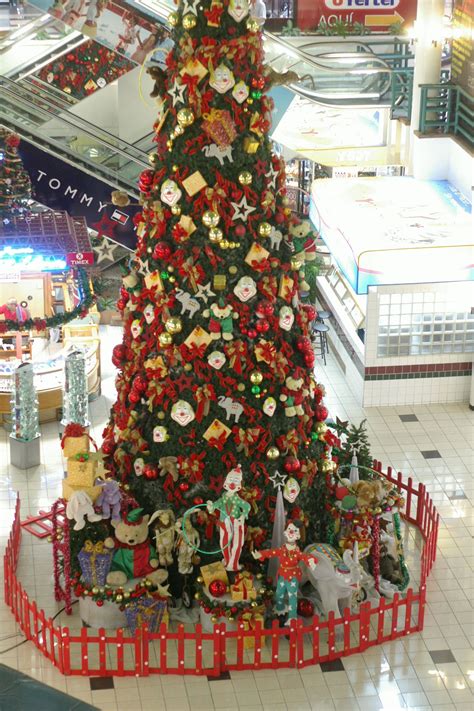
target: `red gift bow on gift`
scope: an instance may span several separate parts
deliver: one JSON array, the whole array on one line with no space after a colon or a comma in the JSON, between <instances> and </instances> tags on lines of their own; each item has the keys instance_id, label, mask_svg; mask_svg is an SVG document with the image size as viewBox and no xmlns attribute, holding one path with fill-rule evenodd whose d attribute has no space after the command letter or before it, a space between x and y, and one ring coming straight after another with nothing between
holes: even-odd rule
<instances>
[{"instance_id":1,"label":"red gift bow on gift","mask_svg":"<svg viewBox=\"0 0 474 711\"><path fill-rule=\"evenodd\" d=\"M296 456L298 446L300 441L297 434L296 430L293 429L277 438L277 445L282 452L286 454L286 453L291 452L291 454Z\"/></svg>"},{"instance_id":2,"label":"red gift bow on gift","mask_svg":"<svg viewBox=\"0 0 474 711\"><path fill-rule=\"evenodd\" d=\"M210 446L214 446L215 447L220 451L222 451L225 445L228 436L226 432L224 431L217 437L213 437L209 438L208 442Z\"/></svg>"},{"instance_id":3,"label":"red gift bow on gift","mask_svg":"<svg viewBox=\"0 0 474 711\"><path fill-rule=\"evenodd\" d=\"M206 405L211 401L215 401L217 397L213 386L209 384L205 384L205 385L198 387L193 388L195 398L198 405L195 415L195 419L199 424L203 418L207 413L205 413Z\"/></svg>"}]
</instances>

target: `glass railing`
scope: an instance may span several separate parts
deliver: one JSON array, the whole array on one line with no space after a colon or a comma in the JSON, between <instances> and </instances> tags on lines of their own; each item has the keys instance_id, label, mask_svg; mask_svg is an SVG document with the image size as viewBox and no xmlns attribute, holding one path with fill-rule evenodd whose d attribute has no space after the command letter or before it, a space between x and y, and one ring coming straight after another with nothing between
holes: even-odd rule
<instances>
[{"instance_id":1,"label":"glass railing","mask_svg":"<svg viewBox=\"0 0 474 711\"><path fill-rule=\"evenodd\" d=\"M65 111L58 110L57 101L41 91L35 92L4 77L0 77L0 123L16 131L23 137L46 149L73 164L115 185L135 194L139 174L145 168L149 167L147 153L79 117Z\"/></svg>"}]
</instances>

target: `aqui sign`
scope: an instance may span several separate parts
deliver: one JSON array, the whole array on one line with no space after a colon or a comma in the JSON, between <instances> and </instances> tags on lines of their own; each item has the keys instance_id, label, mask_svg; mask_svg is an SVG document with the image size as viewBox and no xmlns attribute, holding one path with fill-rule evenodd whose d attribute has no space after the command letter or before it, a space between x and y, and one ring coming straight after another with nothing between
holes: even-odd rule
<instances>
[{"instance_id":1,"label":"aqui sign","mask_svg":"<svg viewBox=\"0 0 474 711\"><path fill-rule=\"evenodd\" d=\"M352 24L357 22L375 30L379 28L384 29L396 23L412 23L416 16L416 0L319 0L315 12L321 12L317 19L318 25L331 25L339 21L346 22Z\"/></svg>"}]
</instances>

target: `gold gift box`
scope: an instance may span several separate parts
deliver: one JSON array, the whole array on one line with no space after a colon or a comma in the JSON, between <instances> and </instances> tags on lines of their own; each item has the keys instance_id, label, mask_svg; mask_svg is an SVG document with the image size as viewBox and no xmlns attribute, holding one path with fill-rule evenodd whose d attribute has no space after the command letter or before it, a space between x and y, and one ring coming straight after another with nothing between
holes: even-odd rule
<instances>
[{"instance_id":1,"label":"gold gift box","mask_svg":"<svg viewBox=\"0 0 474 711\"><path fill-rule=\"evenodd\" d=\"M195 171L195 172L183 181L182 184L187 194L191 197L198 193L202 189L207 186L207 182L199 171Z\"/></svg>"},{"instance_id":2,"label":"gold gift box","mask_svg":"<svg viewBox=\"0 0 474 711\"><path fill-rule=\"evenodd\" d=\"M63 445L63 455L67 458L76 456L77 454L88 453L90 446L90 441L89 436L85 434L78 437L67 436L64 440Z\"/></svg>"},{"instance_id":3,"label":"gold gift box","mask_svg":"<svg viewBox=\"0 0 474 711\"><path fill-rule=\"evenodd\" d=\"M225 434L225 438L227 439L231 433L231 429L229 428L223 423L219 419L215 419L203 434L203 437L208 441L213 438L220 439L223 434Z\"/></svg>"},{"instance_id":4,"label":"gold gift box","mask_svg":"<svg viewBox=\"0 0 474 711\"><path fill-rule=\"evenodd\" d=\"M253 138L248 137L244 139L244 151L249 154L253 154L256 153L260 145L259 141Z\"/></svg>"},{"instance_id":5,"label":"gold gift box","mask_svg":"<svg viewBox=\"0 0 474 711\"><path fill-rule=\"evenodd\" d=\"M224 582L229 587L229 581L227 573L222 562L218 561L201 567L200 569L201 575L204 581L205 586L208 588L210 583L215 580L220 580Z\"/></svg>"},{"instance_id":6,"label":"gold gift box","mask_svg":"<svg viewBox=\"0 0 474 711\"><path fill-rule=\"evenodd\" d=\"M253 243L246 256L244 261L250 266L252 266L252 263L259 263L268 258L270 253L263 246L258 243Z\"/></svg>"},{"instance_id":7,"label":"gold gift box","mask_svg":"<svg viewBox=\"0 0 474 711\"><path fill-rule=\"evenodd\" d=\"M197 325L189 335L184 342L188 347L195 346L199 347L204 344L207 346L212 341L210 334L201 327Z\"/></svg>"},{"instance_id":8,"label":"gold gift box","mask_svg":"<svg viewBox=\"0 0 474 711\"><path fill-rule=\"evenodd\" d=\"M92 501L93 502L98 498L102 490L102 486L93 486L87 487L79 485L73 485L69 483L68 479L64 479L62 483L63 494L63 498L67 501L71 499L74 493L78 491L83 491L88 494Z\"/></svg>"}]
</instances>

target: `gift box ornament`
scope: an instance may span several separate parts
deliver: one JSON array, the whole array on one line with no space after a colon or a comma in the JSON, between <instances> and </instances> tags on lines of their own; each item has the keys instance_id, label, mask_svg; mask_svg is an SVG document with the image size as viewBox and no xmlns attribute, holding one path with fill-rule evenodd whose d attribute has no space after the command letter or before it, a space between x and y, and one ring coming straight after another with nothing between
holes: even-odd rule
<instances>
[{"instance_id":1,"label":"gift box ornament","mask_svg":"<svg viewBox=\"0 0 474 711\"><path fill-rule=\"evenodd\" d=\"M264 623L264 618L263 614L264 610L263 606L260 606L251 611L243 613L240 620L243 625L244 629L247 633L256 629L258 622L263 629ZM251 634L245 634L243 637L243 645L245 649L255 648L255 635Z\"/></svg>"},{"instance_id":2,"label":"gift box ornament","mask_svg":"<svg viewBox=\"0 0 474 711\"><path fill-rule=\"evenodd\" d=\"M105 586L107 576L110 571L113 554L113 549L105 547L103 540L93 544L91 540L86 540L82 549L78 554L78 559L82 574L82 578L86 584L90 585Z\"/></svg>"},{"instance_id":3,"label":"gift box ornament","mask_svg":"<svg viewBox=\"0 0 474 711\"><path fill-rule=\"evenodd\" d=\"M231 433L231 429L218 419L215 419L203 434L203 437L208 441L211 446L215 446L220 450L224 446L225 442Z\"/></svg>"},{"instance_id":4,"label":"gift box ornament","mask_svg":"<svg viewBox=\"0 0 474 711\"><path fill-rule=\"evenodd\" d=\"M279 297L284 299L288 302L291 302L292 298L294 284L294 280L286 274L283 274L280 279L279 289L278 294Z\"/></svg>"},{"instance_id":5,"label":"gift box ornament","mask_svg":"<svg viewBox=\"0 0 474 711\"><path fill-rule=\"evenodd\" d=\"M84 434L80 436L68 436L63 439L62 443L63 449L63 453L66 458L73 457L79 454L88 453L90 448L90 440L88 434Z\"/></svg>"},{"instance_id":6,"label":"gift box ornament","mask_svg":"<svg viewBox=\"0 0 474 711\"><path fill-rule=\"evenodd\" d=\"M207 135L216 143L219 148L225 148L231 145L237 136L237 133L233 119L229 111L225 110L212 109L211 111L203 116L202 128Z\"/></svg>"},{"instance_id":7,"label":"gift box ornament","mask_svg":"<svg viewBox=\"0 0 474 711\"><path fill-rule=\"evenodd\" d=\"M200 192L203 188L207 186L207 182L199 171L196 171L183 181L182 184L187 194L191 197Z\"/></svg>"},{"instance_id":8,"label":"gift box ornament","mask_svg":"<svg viewBox=\"0 0 474 711\"><path fill-rule=\"evenodd\" d=\"M231 597L233 601L247 601L256 600L257 597L257 593L254 587L254 579L252 574L248 571L243 571L238 573L231 588Z\"/></svg>"},{"instance_id":9,"label":"gift box ornament","mask_svg":"<svg viewBox=\"0 0 474 711\"><path fill-rule=\"evenodd\" d=\"M259 140L250 137L246 137L244 140L244 151L249 154L255 154L259 148L260 144Z\"/></svg>"},{"instance_id":10,"label":"gift box ornament","mask_svg":"<svg viewBox=\"0 0 474 711\"><path fill-rule=\"evenodd\" d=\"M147 626L149 632L154 633L158 632L162 622L167 623L168 618L167 611L167 599L151 595L134 600L127 604L125 611L125 617L132 636L135 634L136 630L143 625Z\"/></svg>"},{"instance_id":11,"label":"gift box ornament","mask_svg":"<svg viewBox=\"0 0 474 711\"><path fill-rule=\"evenodd\" d=\"M203 345L207 347L212 340L210 334L201 327L197 325L189 335L184 342L188 347L194 346L199 347Z\"/></svg>"},{"instance_id":12,"label":"gift box ornament","mask_svg":"<svg viewBox=\"0 0 474 711\"><path fill-rule=\"evenodd\" d=\"M221 560L201 567L200 570L201 575L204 581L205 586L209 589L209 584L215 580L219 580L225 583L228 588L229 582L227 572Z\"/></svg>"},{"instance_id":13,"label":"gift box ornament","mask_svg":"<svg viewBox=\"0 0 474 711\"><path fill-rule=\"evenodd\" d=\"M251 267L259 264L263 261L269 257L269 251L264 248L264 247L255 241L250 248L246 256L244 261Z\"/></svg>"},{"instance_id":14,"label":"gift box ornament","mask_svg":"<svg viewBox=\"0 0 474 711\"><path fill-rule=\"evenodd\" d=\"M155 272L148 273L145 277L145 282L146 288L150 290L154 289L159 292L163 292L163 282L159 271L153 271Z\"/></svg>"},{"instance_id":15,"label":"gift box ornament","mask_svg":"<svg viewBox=\"0 0 474 711\"><path fill-rule=\"evenodd\" d=\"M90 486L78 485L70 484L69 479L67 478L62 480L62 497L68 502L77 491L84 491L90 498L94 502L99 496L103 488L99 485Z\"/></svg>"},{"instance_id":16,"label":"gift box ornament","mask_svg":"<svg viewBox=\"0 0 474 711\"><path fill-rule=\"evenodd\" d=\"M205 77L208 72L206 68L198 59L194 58L189 58L185 65L180 71L181 76L187 75L193 77L198 77L198 83Z\"/></svg>"},{"instance_id":17,"label":"gift box ornament","mask_svg":"<svg viewBox=\"0 0 474 711\"><path fill-rule=\"evenodd\" d=\"M93 487L95 479L97 475L97 462L88 458L86 459L79 459L69 458L67 464L67 480L69 484L74 486ZM85 455L77 455L80 457Z\"/></svg>"}]
</instances>

